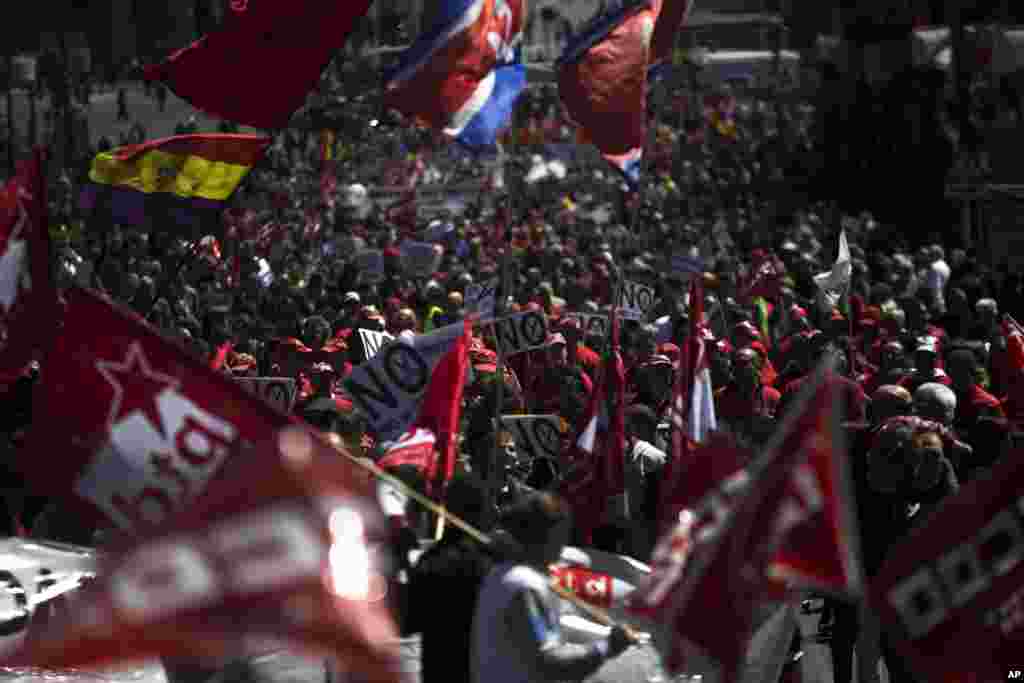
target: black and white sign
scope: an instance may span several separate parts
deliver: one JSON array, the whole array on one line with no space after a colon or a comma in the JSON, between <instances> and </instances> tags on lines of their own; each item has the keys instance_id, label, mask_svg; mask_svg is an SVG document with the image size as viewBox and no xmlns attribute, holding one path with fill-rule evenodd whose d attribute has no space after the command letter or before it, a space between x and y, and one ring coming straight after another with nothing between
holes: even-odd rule
<instances>
[{"instance_id":1,"label":"black and white sign","mask_svg":"<svg viewBox=\"0 0 1024 683\"><path fill-rule=\"evenodd\" d=\"M619 307L624 318L635 320L645 320L655 304L655 292L654 288L638 283L629 281L624 281L620 292Z\"/></svg>"},{"instance_id":2,"label":"black and white sign","mask_svg":"<svg viewBox=\"0 0 1024 683\"><path fill-rule=\"evenodd\" d=\"M496 278L482 283L473 283L467 286L465 293L465 306L467 314L475 313L485 318L494 316L497 291L500 280Z\"/></svg>"},{"instance_id":3,"label":"black and white sign","mask_svg":"<svg viewBox=\"0 0 1024 683\"><path fill-rule=\"evenodd\" d=\"M381 282L384 278L385 273L383 252L379 250L373 249L371 250L364 250L356 254L354 264L358 271L359 283L374 284Z\"/></svg>"},{"instance_id":4,"label":"black and white sign","mask_svg":"<svg viewBox=\"0 0 1024 683\"><path fill-rule=\"evenodd\" d=\"M382 347L389 342L394 340L394 336L384 332L364 329L357 329L360 345L361 357L360 361L364 362L371 359L378 354Z\"/></svg>"},{"instance_id":5,"label":"black and white sign","mask_svg":"<svg viewBox=\"0 0 1024 683\"><path fill-rule=\"evenodd\" d=\"M579 321L583 335L588 336L592 335L602 338L606 338L610 333L610 322L608 316L599 314L571 313L568 317L574 318Z\"/></svg>"},{"instance_id":6,"label":"black and white sign","mask_svg":"<svg viewBox=\"0 0 1024 683\"><path fill-rule=\"evenodd\" d=\"M236 381L248 390L266 400L283 412L288 414L292 412L295 403L297 391L296 381L292 378L278 377L260 377L256 378L244 377L236 377Z\"/></svg>"},{"instance_id":7,"label":"black and white sign","mask_svg":"<svg viewBox=\"0 0 1024 683\"><path fill-rule=\"evenodd\" d=\"M518 449L530 453L535 457L558 458L562 452L562 443L561 420L558 415L502 415L502 421L508 431L513 435Z\"/></svg>"},{"instance_id":8,"label":"black and white sign","mask_svg":"<svg viewBox=\"0 0 1024 683\"><path fill-rule=\"evenodd\" d=\"M500 352L508 356L547 346L548 328L547 319L544 313L539 311L527 311L527 312L503 318L495 321L495 335Z\"/></svg>"},{"instance_id":9,"label":"black and white sign","mask_svg":"<svg viewBox=\"0 0 1024 683\"><path fill-rule=\"evenodd\" d=\"M704 272L705 266L703 261L700 257L689 254L678 253L672 256L671 268L674 275L688 278L694 275L700 275Z\"/></svg>"},{"instance_id":10,"label":"black and white sign","mask_svg":"<svg viewBox=\"0 0 1024 683\"><path fill-rule=\"evenodd\" d=\"M433 371L446 353L450 351L464 332L464 323L460 321L425 335L418 335L412 338L400 337L392 343L385 344L376 356L355 368L343 384L346 393L365 416L380 442L400 439L418 415L420 398L428 386Z\"/></svg>"},{"instance_id":11,"label":"black and white sign","mask_svg":"<svg viewBox=\"0 0 1024 683\"><path fill-rule=\"evenodd\" d=\"M436 273L441 261L442 256L435 248L434 244L427 242L404 241L401 246L401 261L403 270L406 274L415 278L430 278Z\"/></svg>"}]
</instances>

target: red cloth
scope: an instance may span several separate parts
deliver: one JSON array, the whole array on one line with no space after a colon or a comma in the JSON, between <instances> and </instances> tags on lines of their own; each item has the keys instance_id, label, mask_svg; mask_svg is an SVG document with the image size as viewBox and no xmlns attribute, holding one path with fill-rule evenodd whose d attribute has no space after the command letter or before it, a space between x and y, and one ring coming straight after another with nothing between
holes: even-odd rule
<instances>
[{"instance_id":1,"label":"red cloth","mask_svg":"<svg viewBox=\"0 0 1024 683\"><path fill-rule=\"evenodd\" d=\"M248 443L274 442L277 430L291 422L234 381L184 353L130 313L93 291L75 288L67 293L68 307L63 328L48 359L46 373L58 382L43 382L37 400L38 414L18 464L29 482L42 493L68 498L70 492L86 510L120 528L140 530L165 520L185 504L198 498L224 465ZM108 476L115 467L118 477Z\"/></svg>"},{"instance_id":2,"label":"red cloth","mask_svg":"<svg viewBox=\"0 0 1024 683\"><path fill-rule=\"evenodd\" d=\"M287 2L254 2L243 11L233 12L226 18L223 29L207 35L173 54L162 63L146 68L146 79L164 81L176 94L200 109L224 119L263 129L278 129L285 126L293 113L305 103L307 95L317 84L321 72L371 5L371 0L347 0L343 2L323 2L319 0L291 0Z\"/></svg>"},{"instance_id":3,"label":"red cloth","mask_svg":"<svg viewBox=\"0 0 1024 683\"><path fill-rule=\"evenodd\" d=\"M963 396L958 391L955 424L973 424L980 416L992 416L1005 417L1001 402L995 397L974 383L968 391L967 395Z\"/></svg>"},{"instance_id":4,"label":"red cloth","mask_svg":"<svg viewBox=\"0 0 1024 683\"><path fill-rule=\"evenodd\" d=\"M56 326L58 321L57 294L50 276L50 251L45 174L45 152L36 148L31 159L19 165L18 174L0 190L0 269L4 270L0 275L9 291L3 292L4 302L0 307L0 324L8 336L0 348L0 377L17 379L36 355L41 346L51 344L58 334Z\"/></svg>"},{"instance_id":5,"label":"red cloth","mask_svg":"<svg viewBox=\"0 0 1024 683\"><path fill-rule=\"evenodd\" d=\"M430 380L420 406L420 414L414 425L434 432L438 456L426 473L430 486L443 485L450 481L454 473L456 457L456 448L466 372L469 361L468 349L472 333L472 323L467 318L464 322L464 332L455 345L441 360L432 372Z\"/></svg>"},{"instance_id":6,"label":"red cloth","mask_svg":"<svg viewBox=\"0 0 1024 683\"><path fill-rule=\"evenodd\" d=\"M830 380L836 383L838 392L842 398L845 412L842 418L842 422L853 423L865 422L866 417L866 409L868 398L861 386L855 381L847 377L836 375ZM783 390L783 394L787 401L798 394L805 382L809 379L810 375L806 375L787 383Z\"/></svg>"},{"instance_id":7,"label":"red cloth","mask_svg":"<svg viewBox=\"0 0 1024 683\"><path fill-rule=\"evenodd\" d=\"M646 22L656 20L656 14L652 6L627 14L610 32L575 59L565 60L558 72L559 94L569 115L580 127L579 131L605 155L626 154L645 145L646 133L646 73L649 62L649 48L644 36Z\"/></svg>"},{"instance_id":8,"label":"red cloth","mask_svg":"<svg viewBox=\"0 0 1024 683\"><path fill-rule=\"evenodd\" d=\"M756 395L747 395L741 394L735 385L730 385L716 392L715 403L716 415L720 421L727 421L741 420L756 416L774 416L781 398L780 391L766 385L761 387L761 399L758 403Z\"/></svg>"}]
</instances>

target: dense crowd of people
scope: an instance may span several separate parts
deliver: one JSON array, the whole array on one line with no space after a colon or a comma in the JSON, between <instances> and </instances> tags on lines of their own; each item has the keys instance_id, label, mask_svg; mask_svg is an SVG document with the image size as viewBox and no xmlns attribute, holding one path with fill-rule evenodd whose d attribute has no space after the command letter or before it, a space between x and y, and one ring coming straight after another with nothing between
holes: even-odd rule
<instances>
[{"instance_id":1,"label":"dense crowd of people","mask_svg":"<svg viewBox=\"0 0 1024 683\"><path fill-rule=\"evenodd\" d=\"M615 173L579 151L552 88L537 88L525 97L499 161L473 159L428 132L408 127L367 100L322 97L302 121L341 123L326 175L320 125L282 131L213 235L180 235L155 216L147 230L112 225L75 208L77 173L64 174L50 196L59 280L99 288L208 361L230 342L221 370L233 376L293 377L299 388L294 412L372 460L383 454L341 382L362 359L353 331L366 328L398 335L425 333L464 318L467 287L499 277L504 248L514 264L502 292L507 311L542 310L550 322L549 346L510 358L499 379L493 338L477 327L459 442L460 470L448 496L453 511L487 530L496 522L482 482L503 474L503 527L534 554L486 579L495 559L454 527L415 564L402 610L403 629L424 634L424 681L503 680L510 666L532 680L581 679L628 643L619 630L600 648L583 652L551 649L550 605L530 603L552 549L573 539L559 500L535 492L557 490L565 469L557 460L526 459L511 446L495 457L495 384L503 381L503 413L556 414L565 422L566 445L577 430L609 341L584 329L573 313L610 314L617 285L624 279L654 287L657 303L645 321L624 321L620 345L627 370L626 455L632 509L609 514L592 545L647 561L657 537L659 474L672 456L668 414L672 385L689 329L688 276L671 270L669 258L680 251L703 259L707 342L719 427L750 447L765 442L820 359L834 356L843 387L844 419L867 573L876 572L889 551L944 498L983 473L1018 445L1024 409L1021 360L1008 342L1003 316L1024 317L1021 275L989 268L977 252L941 241L919 226L888 225L791 191L794 169L813 169L817 118L809 105L771 102L723 88L697 105L690 97L670 98L654 129L640 192L631 191ZM836 682L851 681L852 652L882 655L894 683L917 680L876 629L873 640L857 609L836 601L824 612L821 630L831 638ZM3 413L6 448L15 449L32 418L31 399L37 368L7 388ZM415 280L401 271L400 243L429 232L443 258L432 278ZM850 245L852 276L846 297L824 300L813 277L832 268L842 230ZM517 663L514 648L468 665L441 654L462 638L465 652L478 651L480 641L532 643L538 659ZM7 502L15 522L30 525L36 515L54 536L53 502L31 497L25 502L12 492ZM745 295L755 268L773 262L779 287L761 299ZM512 599L521 621L487 620L498 632L473 631L473 613L501 610ZM383 273L362 273L356 255L367 248L384 252ZM402 537L409 550L430 533L411 513ZM426 211L426 188L468 186ZM422 474L405 466L398 475L422 487ZM448 613L442 635L431 614ZM18 488L19 474L8 472L8 491ZM62 539L86 543L93 539L69 532Z\"/></svg>"}]
</instances>

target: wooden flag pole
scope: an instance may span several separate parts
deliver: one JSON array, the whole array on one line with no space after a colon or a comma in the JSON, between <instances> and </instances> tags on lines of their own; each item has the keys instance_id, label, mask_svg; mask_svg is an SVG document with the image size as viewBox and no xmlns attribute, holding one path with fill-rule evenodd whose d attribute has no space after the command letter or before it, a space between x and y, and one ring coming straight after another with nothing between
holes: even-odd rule
<instances>
[{"instance_id":1,"label":"wooden flag pole","mask_svg":"<svg viewBox=\"0 0 1024 683\"><path fill-rule=\"evenodd\" d=\"M369 472L401 493L460 530L475 540L486 546L491 546L494 542L491 537L471 525L442 506L407 485L399 479L389 474L368 459L355 456L341 445L340 439L330 439L326 442L332 446L337 453L353 464ZM615 622L606 611L588 603L578 596L553 583L551 587L556 594L593 618L600 623L607 626L616 626ZM636 630L627 625L622 626L632 638L638 641L642 639Z\"/></svg>"}]
</instances>

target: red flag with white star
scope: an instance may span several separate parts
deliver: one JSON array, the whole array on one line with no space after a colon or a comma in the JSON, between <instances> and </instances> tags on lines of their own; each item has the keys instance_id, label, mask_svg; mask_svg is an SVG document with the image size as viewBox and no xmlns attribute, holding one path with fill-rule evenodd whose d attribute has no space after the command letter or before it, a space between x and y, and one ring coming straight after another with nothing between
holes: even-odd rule
<instances>
[{"instance_id":1,"label":"red flag with white star","mask_svg":"<svg viewBox=\"0 0 1024 683\"><path fill-rule=\"evenodd\" d=\"M50 272L50 248L47 221L47 205L43 150L37 149L30 160L22 164L18 174L0 190L0 382L12 381L18 377L35 355L37 349L56 337L57 299Z\"/></svg>"},{"instance_id":2,"label":"red flag with white star","mask_svg":"<svg viewBox=\"0 0 1024 683\"><path fill-rule=\"evenodd\" d=\"M396 683L400 680L396 628L388 607L383 570L388 527L370 493L375 490L364 472L307 429L292 425L258 445L253 457L230 460L223 476L200 500L145 536L122 540L105 548L97 579L80 593L68 612L51 620L18 652L4 663L54 668L86 667L154 656L228 655L243 636L271 639L318 654L334 656L360 680Z\"/></svg>"},{"instance_id":3,"label":"red flag with white star","mask_svg":"<svg viewBox=\"0 0 1024 683\"><path fill-rule=\"evenodd\" d=\"M65 324L46 363L44 382L36 397L33 426L24 449L19 450L19 467L38 491L63 496L73 491L75 500L95 516L125 530L137 530L165 521L171 514L200 495L229 458L249 444L267 440L291 419L159 334L138 317L91 290L75 288L68 292Z\"/></svg>"}]
</instances>

